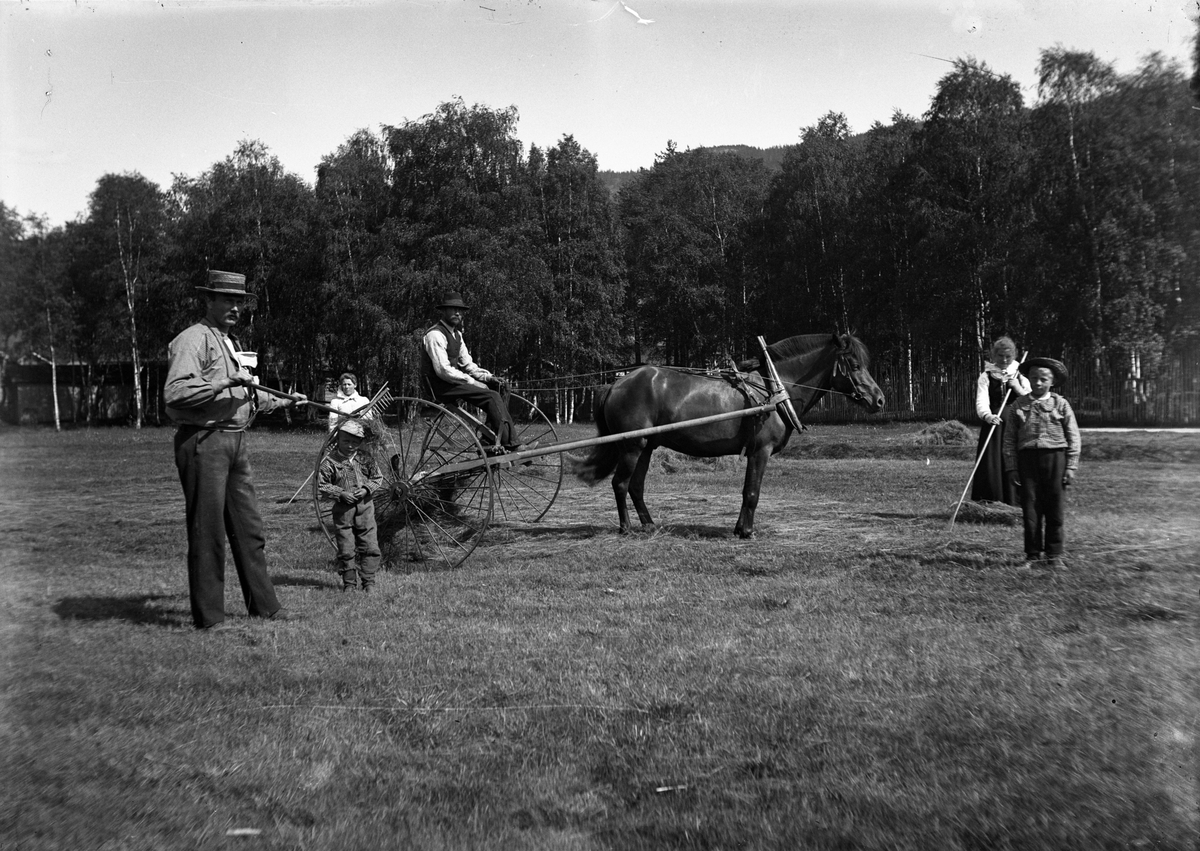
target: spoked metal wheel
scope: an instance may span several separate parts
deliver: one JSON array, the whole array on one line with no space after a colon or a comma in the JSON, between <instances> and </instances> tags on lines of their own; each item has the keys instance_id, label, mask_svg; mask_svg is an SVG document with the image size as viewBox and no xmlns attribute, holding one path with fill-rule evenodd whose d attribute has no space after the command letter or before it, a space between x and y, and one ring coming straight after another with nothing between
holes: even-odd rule
<instances>
[{"instance_id":1,"label":"spoked metal wheel","mask_svg":"<svg viewBox=\"0 0 1200 851\"><path fill-rule=\"evenodd\" d=\"M451 568L461 564L481 541L492 516L494 502L493 485L484 450L474 427L445 407L419 399L399 396L395 401L401 410L413 412L408 421L394 426L373 425L370 437L359 450L368 452L383 476L384 483L374 500L381 549L385 566L403 570ZM328 439L322 445L314 477L313 500L320 523L331 543L335 543L331 502L319 497L320 466L335 444Z\"/></svg>"},{"instance_id":2,"label":"spoked metal wheel","mask_svg":"<svg viewBox=\"0 0 1200 851\"><path fill-rule=\"evenodd\" d=\"M495 520L535 523L548 512L560 489L563 477L563 460L561 452L531 458L513 463L503 462L495 466L494 483L496 494ZM514 422L514 436L517 442L526 446L546 447L557 442L557 435L553 426L534 401L512 394L509 398L509 409Z\"/></svg>"}]
</instances>

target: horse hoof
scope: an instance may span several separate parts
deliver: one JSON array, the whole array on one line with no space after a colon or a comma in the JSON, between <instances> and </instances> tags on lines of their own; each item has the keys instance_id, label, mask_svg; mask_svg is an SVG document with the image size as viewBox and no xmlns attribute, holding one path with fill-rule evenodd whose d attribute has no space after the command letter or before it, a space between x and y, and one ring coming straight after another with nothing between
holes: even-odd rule
<instances>
[{"instance_id":1,"label":"horse hoof","mask_svg":"<svg viewBox=\"0 0 1200 851\"><path fill-rule=\"evenodd\" d=\"M753 531L748 531L741 529L735 529L735 535L739 538L744 540L748 540L753 538Z\"/></svg>"}]
</instances>

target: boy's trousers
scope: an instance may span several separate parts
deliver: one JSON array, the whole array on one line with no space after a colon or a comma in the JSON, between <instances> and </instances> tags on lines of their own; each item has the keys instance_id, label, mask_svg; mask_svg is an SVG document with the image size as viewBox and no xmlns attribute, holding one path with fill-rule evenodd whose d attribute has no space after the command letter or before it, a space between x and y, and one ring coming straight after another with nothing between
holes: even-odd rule
<instances>
[{"instance_id":1,"label":"boy's trousers","mask_svg":"<svg viewBox=\"0 0 1200 851\"><path fill-rule=\"evenodd\" d=\"M335 502L332 508L332 515L338 552L339 570L345 581L350 579L349 573L355 569L355 555L359 557L358 569L364 585L372 584L379 566L381 554L378 542L374 503L370 498L354 505Z\"/></svg>"},{"instance_id":2,"label":"boy's trousers","mask_svg":"<svg viewBox=\"0 0 1200 851\"><path fill-rule=\"evenodd\" d=\"M1022 449L1018 453L1018 470L1021 483L1021 504L1023 516L1025 553L1028 558L1038 558L1043 551L1047 557L1061 556L1064 544L1064 489L1062 484L1066 466L1066 451L1062 449L1034 449Z\"/></svg>"}]
</instances>

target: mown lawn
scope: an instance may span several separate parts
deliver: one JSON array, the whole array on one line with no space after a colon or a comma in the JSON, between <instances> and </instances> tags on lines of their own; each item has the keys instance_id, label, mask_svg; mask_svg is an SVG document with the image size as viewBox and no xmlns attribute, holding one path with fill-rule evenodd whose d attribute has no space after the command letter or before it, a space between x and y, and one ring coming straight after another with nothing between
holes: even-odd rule
<instances>
[{"instance_id":1,"label":"mown lawn","mask_svg":"<svg viewBox=\"0 0 1200 851\"><path fill-rule=\"evenodd\" d=\"M743 469L738 458L706 462L665 455L652 469L647 492L658 530L620 537L608 483L590 490L568 480L546 519L532 527L497 527L459 569L385 573L376 598L342 594L308 504L285 504L311 468L319 436L257 432L251 437L273 573L284 603L304 619L279 625L247 621L231 574L228 609L239 629L211 636L189 627L181 504L167 430L0 431L0 559L2 630L0 846L17 849L195 849L1194 848L1198 831L1196 720L1200 708L1197 573L1200 562L1200 436L1086 435L1088 452L1068 513L1068 570L1022 576L1018 526L947 522L972 464L971 447L919 447L909 426L815 427L768 468L754 541L733 539Z\"/></svg>"}]
</instances>

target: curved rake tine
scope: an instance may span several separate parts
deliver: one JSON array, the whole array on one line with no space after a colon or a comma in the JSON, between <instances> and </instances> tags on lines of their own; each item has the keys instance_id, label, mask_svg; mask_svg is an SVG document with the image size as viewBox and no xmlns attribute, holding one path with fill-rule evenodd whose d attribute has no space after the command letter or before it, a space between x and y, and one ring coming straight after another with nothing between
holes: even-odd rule
<instances>
[{"instance_id":1,"label":"curved rake tine","mask_svg":"<svg viewBox=\"0 0 1200 851\"><path fill-rule=\"evenodd\" d=\"M414 511L422 517L425 524L441 531L446 539L453 542L458 549L464 551L464 556L471 551L452 530L444 525L437 522L431 514L420 507L414 505ZM451 561L439 540L431 536L430 543L447 562ZM464 527L469 529L471 533L467 540L476 537L482 532L483 524L476 526L463 522ZM422 541L415 533L412 538L419 551L422 549Z\"/></svg>"},{"instance_id":2,"label":"curved rake tine","mask_svg":"<svg viewBox=\"0 0 1200 851\"><path fill-rule=\"evenodd\" d=\"M537 509L537 504L524 491L533 491L541 495L553 491L553 485L549 482L542 483L522 480L523 487L515 487L506 475L497 475L498 483L498 488L502 489L507 496L500 496L498 493L501 510L507 516L505 510L505 498L508 498L510 502L520 502L528 506L532 509ZM538 485L543 485L539 491Z\"/></svg>"}]
</instances>

